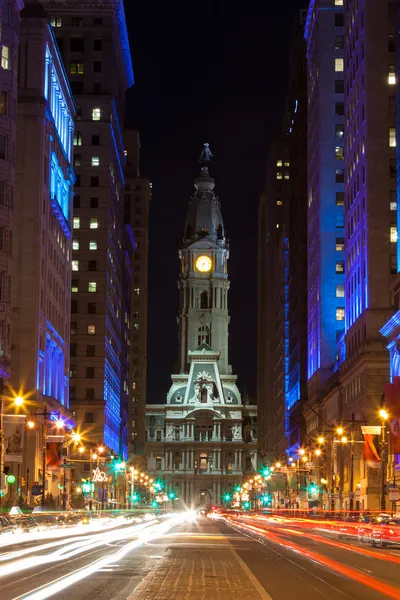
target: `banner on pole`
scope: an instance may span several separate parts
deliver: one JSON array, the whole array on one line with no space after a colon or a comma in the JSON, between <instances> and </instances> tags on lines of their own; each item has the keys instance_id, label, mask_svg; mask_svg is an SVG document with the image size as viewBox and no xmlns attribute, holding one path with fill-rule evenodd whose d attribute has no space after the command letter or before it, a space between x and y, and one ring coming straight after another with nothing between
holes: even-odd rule
<instances>
[{"instance_id":1,"label":"banner on pole","mask_svg":"<svg viewBox=\"0 0 400 600\"><path fill-rule=\"evenodd\" d=\"M24 439L25 415L4 415L3 419L4 435L4 462L11 462L22 463Z\"/></svg>"}]
</instances>

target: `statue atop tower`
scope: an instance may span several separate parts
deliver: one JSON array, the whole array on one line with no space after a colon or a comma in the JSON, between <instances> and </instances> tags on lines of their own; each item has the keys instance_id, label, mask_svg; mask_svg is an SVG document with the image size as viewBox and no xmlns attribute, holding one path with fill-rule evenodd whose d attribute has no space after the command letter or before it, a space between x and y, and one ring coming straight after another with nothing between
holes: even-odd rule
<instances>
[{"instance_id":1,"label":"statue atop tower","mask_svg":"<svg viewBox=\"0 0 400 600\"><path fill-rule=\"evenodd\" d=\"M199 160L200 164L204 167L208 167L208 164L213 156L210 147L208 143L204 143L204 144Z\"/></svg>"}]
</instances>

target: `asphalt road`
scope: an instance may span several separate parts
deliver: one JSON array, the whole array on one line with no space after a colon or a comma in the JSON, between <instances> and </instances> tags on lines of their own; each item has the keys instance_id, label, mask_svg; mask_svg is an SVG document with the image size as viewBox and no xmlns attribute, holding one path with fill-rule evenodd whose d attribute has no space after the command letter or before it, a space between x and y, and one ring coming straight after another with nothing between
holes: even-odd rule
<instances>
[{"instance_id":1,"label":"asphalt road","mask_svg":"<svg viewBox=\"0 0 400 600\"><path fill-rule=\"evenodd\" d=\"M259 596L265 600L334 600L338 599L369 600L400 599L400 549L377 549L349 540L338 540L335 536L314 530L310 531L296 525L283 525L249 519L227 521L202 519L193 524L165 520L159 523L120 527L106 532L93 532L65 539L39 540L34 547L31 540L16 547L0 547L0 600L39 600L51 597L62 600L127 600L142 581L153 577L153 589L157 589L157 576L161 587L164 575L159 567L170 559L179 547L184 556L200 563L214 551L215 556L229 548L233 568L237 570L240 559L247 567L250 579L259 582L263 589ZM201 597L210 600L241 600L246 596L232 594L222 580L215 582L217 592L206 593L202 581L196 581L196 567L191 574L191 584L166 594L142 595L147 600L194 600Z\"/></svg>"}]
</instances>

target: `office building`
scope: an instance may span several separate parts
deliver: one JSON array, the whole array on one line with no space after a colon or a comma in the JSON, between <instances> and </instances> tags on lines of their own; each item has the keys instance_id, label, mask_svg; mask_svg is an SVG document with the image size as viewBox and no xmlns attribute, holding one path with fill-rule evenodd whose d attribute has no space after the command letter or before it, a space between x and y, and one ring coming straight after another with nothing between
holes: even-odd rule
<instances>
[{"instance_id":1,"label":"office building","mask_svg":"<svg viewBox=\"0 0 400 600\"><path fill-rule=\"evenodd\" d=\"M145 436L145 418L147 367L147 330L148 308L148 263L149 241L149 212L151 197L151 185L148 179L140 174L140 141L139 132L132 130L126 130L124 136L126 156L125 179L125 223L130 225L133 230L136 244L136 249L132 257L132 277L130 301L130 375L129 389L131 430L130 435L133 446L134 455L143 455Z\"/></svg>"}]
</instances>

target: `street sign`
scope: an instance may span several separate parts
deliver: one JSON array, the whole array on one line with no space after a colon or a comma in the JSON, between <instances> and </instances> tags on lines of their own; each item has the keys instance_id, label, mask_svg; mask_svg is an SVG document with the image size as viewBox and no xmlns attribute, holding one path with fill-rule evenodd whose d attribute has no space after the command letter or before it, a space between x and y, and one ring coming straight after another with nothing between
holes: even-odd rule
<instances>
[{"instance_id":1,"label":"street sign","mask_svg":"<svg viewBox=\"0 0 400 600\"><path fill-rule=\"evenodd\" d=\"M62 463L61 465L60 463L60 468L69 469L73 468L73 465L68 463Z\"/></svg>"},{"instance_id":2,"label":"street sign","mask_svg":"<svg viewBox=\"0 0 400 600\"><path fill-rule=\"evenodd\" d=\"M388 493L389 501L393 502L398 500L399 498L399 491L397 487L390 487L389 490L389 495Z\"/></svg>"},{"instance_id":3,"label":"street sign","mask_svg":"<svg viewBox=\"0 0 400 600\"><path fill-rule=\"evenodd\" d=\"M381 433L381 426L379 425L375 426L361 426L362 434L365 435L380 435Z\"/></svg>"},{"instance_id":4,"label":"street sign","mask_svg":"<svg viewBox=\"0 0 400 600\"><path fill-rule=\"evenodd\" d=\"M310 469L313 468L314 468L315 465L314 462L307 462L306 465L306 467Z\"/></svg>"}]
</instances>

